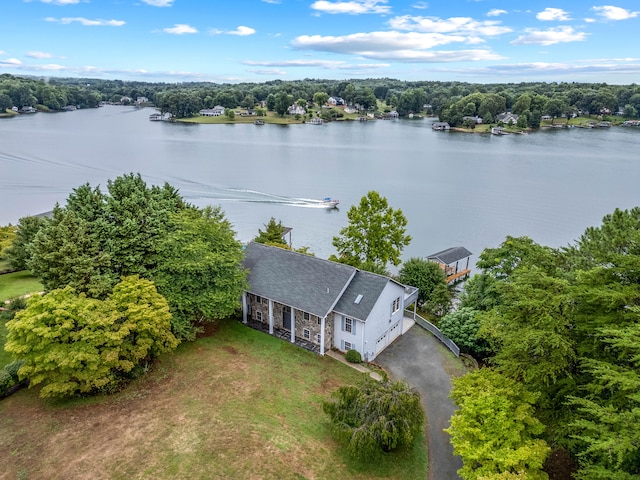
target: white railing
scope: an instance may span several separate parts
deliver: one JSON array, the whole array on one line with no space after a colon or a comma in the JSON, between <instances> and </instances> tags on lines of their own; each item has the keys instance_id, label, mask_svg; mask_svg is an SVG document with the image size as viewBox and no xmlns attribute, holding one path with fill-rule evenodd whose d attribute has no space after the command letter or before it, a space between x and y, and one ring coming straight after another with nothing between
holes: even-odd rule
<instances>
[{"instance_id":1,"label":"white railing","mask_svg":"<svg viewBox=\"0 0 640 480\"><path fill-rule=\"evenodd\" d=\"M435 337L439 339L447 348L453 352L457 358L460 354L460 348L450 339L445 335L434 325L419 315L413 312L405 311L405 313L415 320L416 324L432 333Z\"/></svg>"}]
</instances>

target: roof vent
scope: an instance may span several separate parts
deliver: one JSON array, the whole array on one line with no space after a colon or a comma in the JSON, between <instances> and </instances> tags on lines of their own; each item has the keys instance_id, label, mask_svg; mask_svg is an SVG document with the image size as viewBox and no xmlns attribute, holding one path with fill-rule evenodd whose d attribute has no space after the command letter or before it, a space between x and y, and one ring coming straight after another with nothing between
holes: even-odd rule
<instances>
[{"instance_id":1,"label":"roof vent","mask_svg":"<svg viewBox=\"0 0 640 480\"><path fill-rule=\"evenodd\" d=\"M354 301L355 304L359 304L363 297L363 295L362 294L358 294L355 300Z\"/></svg>"}]
</instances>

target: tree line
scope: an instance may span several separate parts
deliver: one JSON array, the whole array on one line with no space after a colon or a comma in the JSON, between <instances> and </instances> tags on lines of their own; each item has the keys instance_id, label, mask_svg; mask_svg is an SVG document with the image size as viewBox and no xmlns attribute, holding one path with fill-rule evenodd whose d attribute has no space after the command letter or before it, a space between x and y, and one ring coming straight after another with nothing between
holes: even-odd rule
<instances>
[{"instance_id":1,"label":"tree line","mask_svg":"<svg viewBox=\"0 0 640 480\"><path fill-rule=\"evenodd\" d=\"M134 100L139 97L146 97L162 111L171 113L178 117L194 116L202 109L220 105L226 108L252 108L264 101L270 110L283 114L294 103L302 102L306 105L322 105L329 96L342 98L347 104L360 106L365 110L377 108L380 101L386 110L394 109L402 116L412 113L425 113L435 115L455 126L464 124L465 117L481 116L486 123L492 123L498 114L508 111L520 115L521 126L537 128L543 115L558 116L613 114L619 113L628 118L637 118L640 111L640 85L609 85L605 83L529 82L518 83L478 84L463 82L417 81L403 81L387 78L352 79L346 80L308 79L292 81L277 80L260 83L220 84L205 82L164 83L78 78L52 78L48 80L17 77L6 74L0 76L0 110L5 108L42 105L55 111L68 104L95 106L101 101L120 101L124 96Z\"/></svg>"},{"instance_id":2,"label":"tree line","mask_svg":"<svg viewBox=\"0 0 640 480\"><path fill-rule=\"evenodd\" d=\"M484 249L476 265L482 271L467 282L460 297L460 308L441 319L440 328L465 351L482 360L484 368L454 381L453 398L461 408L454 416L449 430L455 450L466 464L461 472L463 479L492 478L546 478L552 462L545 463L551 450L568 452L577 462L573 478L585 480L638 478L640 474L640 309L640 206L627 210L617 210L605 216L600 226L588 228L574 244L559 249L543 246L526 237L508 237L499 247Z\"/></svg>"}]
</instances>

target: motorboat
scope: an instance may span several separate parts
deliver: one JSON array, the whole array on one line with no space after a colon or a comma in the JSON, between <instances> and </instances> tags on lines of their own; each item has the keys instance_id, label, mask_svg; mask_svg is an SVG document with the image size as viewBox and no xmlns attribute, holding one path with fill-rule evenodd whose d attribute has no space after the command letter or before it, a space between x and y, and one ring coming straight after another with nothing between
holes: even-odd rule
<instances>
[{"instance_id":1,"label":"motorboat","mask_svg":"<svg viewBox=\"0 0 640 480\"><path fill-rule=\"evenodd\" d=\"M335 199L333 199L330 197L325 197L322 201L323 206L326 208L335 208L339 205L339 200Z\"/></svg>"}]
</instances>

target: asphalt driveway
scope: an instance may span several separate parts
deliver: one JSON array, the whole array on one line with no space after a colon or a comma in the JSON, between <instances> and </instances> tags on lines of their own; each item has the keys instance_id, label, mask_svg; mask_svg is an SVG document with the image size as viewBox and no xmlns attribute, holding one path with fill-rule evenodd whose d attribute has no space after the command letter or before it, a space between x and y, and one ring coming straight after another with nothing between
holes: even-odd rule
<instances>
[{"instance_id":1,"label":"asphalt driveway","mask_svg":"<svg viewBox=\"0 0 640 480\"><path fill-rule=\"evenodd\" d=\"M394 379L402 379L420 392L428 423L427 435L428 441L429 469L428 480L458 480L457 470L462 467L461 457L455 456L447 433L442 431L449 426L449 420L455 410L454 405L449 396L451 388L450 377L443 367L443 355L439 346L439 341L428 332L416 325L399 338L376 358L376 362L383 366Z\"/></svg>"}]
</instances>

